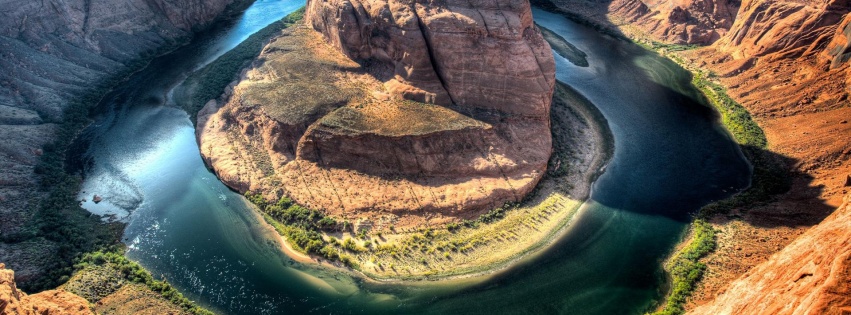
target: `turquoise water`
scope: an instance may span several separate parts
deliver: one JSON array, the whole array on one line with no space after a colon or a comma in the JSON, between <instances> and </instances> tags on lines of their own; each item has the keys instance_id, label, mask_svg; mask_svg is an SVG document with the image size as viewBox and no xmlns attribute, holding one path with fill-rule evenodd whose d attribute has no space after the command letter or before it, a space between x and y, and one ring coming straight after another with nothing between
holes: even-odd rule
<instances>
[{"instance_id":1,"label":"turquoise water","mask_svg":"<svg viewBox=\"0 0 851 315\"><path fill-rule=\"evenodd\" d=\"M660 263L683 234L689 214L708 202L724 197L748 185L750 171L737 146L719 126L716 113L696 99L687 71L633 44L611 38L556 15L535 9L536 22L559 34L588 55L589 67L577 67L557 55L558 79L570 85L594 103L607 118L615 138L615 153L604 174L596 181L589 201L583 206L570 230L550 249L492 277L450 282L404 283L373 283L341 272L295 262L281 253L275 237L240 196L227 189L202 163L188 114L170 105L169 92L189 74L231 48L252 33L303 5L303 1L257 1L244 15L214 27L187 46L157 60L110 94L103 102L95 123L84 133L85 195L100 194L106 199L99 204L86 203L89 210L129 222L124 238L129 247L128 256L144 265L157 277L165 278L198 303L224 314L375 314L379 313L478 314L560 313L565 314L639 314L660 297L659 288L664 281Z\"/></svg>"}]
</instances>

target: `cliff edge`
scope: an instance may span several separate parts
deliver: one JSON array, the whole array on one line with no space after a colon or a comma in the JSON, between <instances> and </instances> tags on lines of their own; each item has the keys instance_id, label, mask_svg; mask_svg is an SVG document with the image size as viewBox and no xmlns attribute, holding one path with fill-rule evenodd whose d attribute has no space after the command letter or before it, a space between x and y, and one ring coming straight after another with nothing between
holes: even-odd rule
<instances>
[{"instance_id":1,"label":"cliff edge","mask_svg":"<svg viewBox=\"0 0 851 315\"><path fill-rule=\"evenodd\" d=\"M6 269L4 264L0 263L0 314L9 315L94 315L89 306L87 301L81 297L61 289L45 291L34 295L28 295L17 289L13 271Z\"/></svg>"},{"instance_id":2,"label":"cliff edge","mask_svg":"<svg viewBox=\"0 0 851 315\"><path fill-rule=\"evenodd\" d=\"M782 250L772 256L765 262L752 268L741 278L731 283L725 292L709 303L692 310L689 314L710 314L714 315L735 314L851 314L851 289L848 285L851 281L851 195L845 197L845 204L818 225L810 229Z\"/></svg>"}]
</instances>

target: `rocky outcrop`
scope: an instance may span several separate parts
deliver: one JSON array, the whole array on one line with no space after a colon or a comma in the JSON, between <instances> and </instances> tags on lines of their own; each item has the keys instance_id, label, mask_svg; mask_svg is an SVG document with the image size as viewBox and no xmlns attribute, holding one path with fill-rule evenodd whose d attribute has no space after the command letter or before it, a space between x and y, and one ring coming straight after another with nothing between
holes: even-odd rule
<instances>
[{"instance_id":1,"label":"rocky outcrop","mask_svg":"<svg viewBox=\"0 0 851 315\"><path fill-rule=\"evenodd\" d=\"M385 83L390 91L407 99L442 105L456 104L466 110L496 110L511 114L540 116L547 113L554 85L554 65L549 47L534 26L528 0L506 0L477 2L461 1L448 1L438 4L427 1L309 1L307 9L307 22L324 35L332 44L354 60L373 59L392 65L394 76Z\"/></svg>"},{"instance_id":2,"label":"rocky outcrop","mask_svg":"<svg viewBox=\"0 0 851 315\"><path fill-rule=\"evenodd\" d=\"M562 10L575 14L584 19L588 19L597 24L613 28L626 24L638 28L644 33L652 35L656 40L677 44L688 44L707 45L714 42L726 34L736 19L740 1L722 0L614 0L605 2L584 0L536 0L545 5L553 5Z\"/></svg>"},{"instance_id":3,"label":"rocky outcrop","mask_svg":"<svg viewBox=\"0 0 851 315\"><path fill-rule=\"evenodd\" d=\"M533 189L545 172L552 146L549 128L549 111L555 82L552 52L533 23L528 0L486 2L449 1L439 4L423 1L308 1L305 19L308 26L293 27L271 42L222 104L211 103L198 115L198 136L202 154L223 181L235 189L288 195L299 203L344 218L388 216L401 222L395 226L412 225L472 217L481 211L521 199Z\"/></svg>"},{"instance_id":4,"label":"rocky outcrop","mask_svg":"<svg viewBox=\"0 0 851 315\"><path fill-rule=\"evenodd\" d=\"M847 63L851 58L851 15L845 15L845 17L841 23L839 23L833 36L830 42L822 53L822 57L825 61L830 63L830 68L833 69L838 68Z\"/></svg>"},{"instance_id":5,"label":"rocky outcrop","mask_svg":"<svg viewBox=\"0 0 851 315\"><path fill-rule=\"evenodd\" d=\"M5 269L5 264L0 263L0 314L7 315L94 315L89 307L87 301L81 297L60 289L47 291L32 295L28 295L17 289L14 277L14 271Z\"/></svg>"},{"instance_id":6,"label":"rocky outcrop","mask_svg":"<svg viewBox=\"0 0 851 315\"><path fill-rule=\"evenodd\" d=\"M851 4L846 0L814 1L777 1L751 0L742 2L739 15L727 36L722 37L715 45L716 49L738 59L769 56L773 59L793 58L815 53L821 52L833 36L839 23L851 9Z\"/></svg>"},{"instance_id":7,"label":"rocky outcrop","mask_svg":"<svg viewBox=\"0 0 851 315\"><path fill-rule=\"evenodd\" d=\"M738 10L738 2L727 0L647 0L643 2L649 7L651 13L641 19L641 25L651 33L664 41L683 44L709 44L724 36L735 20Z\"/></svg>"},{"instance_id":8,"label":"rocky outcrop","mask_svg":"<svg viewBox=\"0 0 851 315\"><path fill-rule=\"evenodd\" d=\"M712 302L695 309L688 314L710 314L714 315L735 314L851 314L851 234L851 194L842 206L820 224L812 228L765 262L748 271L743 277L733 282L726 291Z\"/></svg>"},{"instance_id":9,"label":"rocky outcrop","mask_svg":"<svg viewBox=\"0 0 851 315\"><path fill-rule=\"evenodd\" d=\"M52 141L62 119L63 112L73 100L100 89L120 75L136 69L147 59L164 49L172 47L191 36L194 29L205 26L227 9L235 0L52 0L43 1L0 0L0 107L0 182L0 240L20 232L25 222L31 222L39 195L34 168L43 152L43 146ZM0 243L0 257L18 271L21 279L30 278L42 267L23 262L21 256L39 257L47 255L16 241L11 244ZM89 104L96 99L86 99Z\"/></svg>"}]
</instances>

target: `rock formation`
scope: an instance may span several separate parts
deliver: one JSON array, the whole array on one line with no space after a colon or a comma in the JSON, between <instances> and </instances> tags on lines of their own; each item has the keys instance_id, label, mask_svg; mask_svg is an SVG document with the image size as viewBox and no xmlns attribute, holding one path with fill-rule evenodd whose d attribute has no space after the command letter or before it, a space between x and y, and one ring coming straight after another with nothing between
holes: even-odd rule
<instances>
[{"instance_id":1,"label":"rock formation","mask_svg":"<svg viewBox=\"0 0 851 315\"><path fill-rule=\"evenodd\" d=\"M543 5L554 5L559 8L576 14L583 19L589 19L596 24L612 26L627 24L634 26L662 41L678 44L695 44L702 45L711 44L726 34L736 19L739 6L739 1L722 0L616 0L603 2L586 0L536 0Z\"/></svg>"},{"instance_id":2,"label":"rock formation","mask_svg":"<svg viewBox=\"0 0 851 315\"><path fill-rule=\"evenodd\" d=\"M845 198L845 204L838 209L820 224L812 228L765 262L748 271L743 277L731 283L727 290L710 303L695 309L688 314L710 314L714 315L737 314L851 314L851 245L851 194Z\"/></svg>"},{"instance_id":3,"label":"rock formation","mask_svg":"<svg viewBox=\"0 0 851 315\"><path fill-rule=\"evenodd\" d=\"M42 147L51 142L62 119L62 113L73 100L104 86L105 80L139 67L144 60L192 35L192 31L209 23L223 12L235 0L146 0L142 1L120 0L50 0L44 1L0 0L0 118L0 190L0 239L19 233L24 224L31 221L38 198L34 168L43 152ZM36 239L29 242L7 244L0 242L0 258L18 271L19 280L28 279L39 272L45 251L51 251L54 246L44 239Z\"/></svg>"},{"instance_id":4,"label":"rock formation","mask_svg":"<svg viewBox=\"0 0 851 315\"><path fill-rule=\"evenodd\" d=\"M85 315L94 314L90 309L86 300L81 297L60 289L47 291L32 295L28 295L22 292L17 289L13 271L5 269L5 265L0 262L0 314L7 315Z\"/></svg>"},{"instance_id":5,"label":"rock formation","mask_svg":"<svg viewBox=\"0 0 851 315\"><path fill-rule=\"evenodd\" d=\"M489 2L447 1L439 4L428 1L308 1L305 17L308 27L293 27L271 42L222 104L211 103L199 114L198 136L202 154L223 181L237 190L285 194L304 205L349 219L380 216L402 219L396 226L471 217L483 210L521 199L533 189L544 173L551 151L549 112L554 86L554 63L551 51L533 22L527 0L504 0Z\"/></svg>"}]
</instances>

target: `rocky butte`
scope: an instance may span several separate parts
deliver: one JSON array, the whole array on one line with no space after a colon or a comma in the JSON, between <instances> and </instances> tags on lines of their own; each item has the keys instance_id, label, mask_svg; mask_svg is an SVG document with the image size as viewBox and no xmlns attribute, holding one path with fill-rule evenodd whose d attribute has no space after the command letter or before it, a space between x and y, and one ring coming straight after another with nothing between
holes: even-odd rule
<instances>
[{"instance_id":1,"label":"rocky butte","mask_svg":"<svg viewBox=\"0 0 851 315\"><path fill-rule=\"evenodd\" d=\"M550 48L534 24L528 0L472 1L407 1L393 0L319 1L307 1L304 26L292 27L273 40L227 96L225 104L210 103L199 113L197 133L203 157L227 185L241 192L258 191L271 198L287 195L297 203L346 220L365 219L384 226L411 227L474 218L486 210L522 200L535 187L546 171L552 148L549 117L555 82L555 66Z\"/></svg>"}]
</instances>

